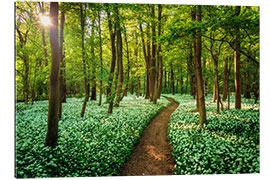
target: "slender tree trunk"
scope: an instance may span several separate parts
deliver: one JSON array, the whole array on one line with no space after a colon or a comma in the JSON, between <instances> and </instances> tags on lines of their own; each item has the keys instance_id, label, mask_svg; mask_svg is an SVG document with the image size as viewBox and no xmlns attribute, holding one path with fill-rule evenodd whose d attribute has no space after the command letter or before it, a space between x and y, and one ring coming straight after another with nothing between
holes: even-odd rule
<instances>
[{"instance_id":1,"label":"slender tree trunk","mask_svg":"<svg viewBox=\"0 0 270 180\"><path fill-rule=\"evenodd\" d=\"M158 89L162 87L159 87L160 83L159 78L161 78L160 75L161 77L159 70L160 72L160 53L161 47L160 42L156 45L157 43L155 38L156 34L155 29L155 23L153 23L153 26L152 31L154 36L153 37L153 42L155 46L157 46L157 49L156 54L154 60L155 64L154 73L154 86L153 99L153 103L155 104L157 103L157 99L159 96L159 92L161 91ZM161 33L161 19L162 7L159 3L158 8L158 37L160 37ZM152 9L153 13L153 19L155 16L155 6L154 4Z\"/></svg>"},{"instance_id":2,"label":"slender tree trunk","mask_svg":"<svg viewBox=\"0 0 270 180\"><path fill-rule=\"evenodd\" d=\"M108 24L110 35L111 45L112 59L110 71L109 82L107 90L107 100L109 103L108 113L110 114L112 113L114 98L114 93L112 91L112 85L114 73L116 60L115 41L115 28L113 33L112 25L110 17L110 12L107 12L108 18Z\"/></svg>"},{"instance_id":3,"label":"slender tree trunk","mask_svg":"<svg viewBox=\"0 0 270 180\"><path fill-rule=\"evenodd\" d=\"M231 70L231 63L230 63L228 71L228 75L227 84L228 84L227 89L228 94L227 97L228 95L228 99L227 110L231 109L230 108L230 85L229 81L230 83L229 79Z\"/></svg>"},{"instance_id":4,"label":"slender tree trunk","mask_svg":"<svg viewBox=\"0 0 270 180\"><path fill-rule=\"evenodd\" d=\"M200 31L196 32L198 33L196 40L196 64L195 62L196 67L196 71L198 90L199 110L200 117L199 124L200 125L205 124L206 122L206 115L205 102L203 85L203 81L201 63L201 38ZM196 18L197 22L201 22L201 7L199 4L198 9L196 14Z\"/></svg>"},{"instance_id":5,"label":"slender tree trunk","mask_svg":"<svg viewBox=\"0 0 270 180\"><path fill-rule=\"evenodd\" d=\"M92 82L91 95L90 100L96 100L97 93L96 92L96 73L95 68L92 68L92 79L91 77Z\"/></svg>"},{"instance_id":6,"label":"slender tree trunk","mask_svg":"<svg viewBox=\"0 0 270 180\"><path fill-rule=\"evenodd\" d=\"M126 29L124 26L125 31L124 35L125 39L125 41L127 52L126 50L127 56L127 72L126 85L123 96L127 96L127 94L129 86L129 81L130 77L129 79L130 73L130 65L129 52L129 48L128 44L127 35ZM136 39L136 43L137 41L137 31L135 37ZM137 42L136 44L136 49L137 47Z\"/></svg>"},{"instance_id":7,"label":"slender tree trunk","mask_svg":"<svg viewBox=\"0 0 270 180\"><path fill-rule=\"evenodd\" d=\"M84 13L85 9L83 9L83 4L80 4L81 20L81 39L82 53L83 69L84 78L85 94L85 98L83 104L82 110L80 116L81 117L83 117L85 112L87 102L89 98L90 88L87 73L87 63L85 59L85 52L84 43L85 21L85 15Z\"/></svg>"},{"instance_id":8,"label":"slender tree trunk","mask_svg":"<svg viewBox=\"0 0 270 180\"><path fill-rule=\"evenodd\" d=\"M217 56L213 57L214 62L215 78L215 88L216 86L215 93L217 98L215 99L217 99L216 106L216 112L218 115L220 111L219 108L219 103L220 105L219 99L220 101L219 94L219 89L218 74L218 56L216 55Z\"/></svg>"},{"instance_id":9,"label":"slender tree trunk","mask_svg":"<svg viewBox=\"0 0 270 180\"><path fill-rule=\"evenodd\" d=\"M206 97L207 95L207 78L208 80L206 73L207 72L206 69L206 60L204 57L203 62L203 71L204 79L203 77L204 83L204 93Z\"/></svg>"},{"instance_id":10,"label":"slender tree trunk","mask_svg":"<svg viewBox=\"0 0 270 180\"><path fill-rule=\"evenodd\" d=\"M102 34L101 25L101 21L100 19L101 13L99 10L98 15L99 31L99 43L100 55L99 53L100 59L100 70L101 74L100 83L100 88L99 101L98 105L100 106L102 102L103 86L103 66L102 51L102 41L101 32Z\"/></svg>"},{"instance_id":11,"label":"slender tree trunk","mask_svg":"<svg viewBox=\"0 0 270 180\"><path fill-rule=\"evenodd\" d=\"M234 53L235 54L234 61L235 81L235 108L237 109L241 109L241 84L240 67L240 51L239 53L240 45L240 33L239 26L236 26L235 29L236 36L235 38L236 42L235 40L236 49ZM241 8L241 6L237 6L236 9L236 16L239 16Z\"/></svg>"},{"instance_id":12,"label":"slender tree trunk","mask_svg":"<svg viewBox=\"0 0 270 180\"><path fill-rule=\"evenodd\" d=\"M157 60L158 67L157 78L158 76L157 80L156 85L157 83L157 90L156 88L157 93L156 98L158 98L159 99L161 95L162 85L162 73L163 75L162 68L163 68L162 65L162 55L161 42L158 42ZM162 5L159 4L158 7L158 37L162 36L161 35L161 25L162 21L161 23L162 17Z\"/></svg>"},{"instance_id":13,"label":"slender tree trunk","mask_svg":"<svg viewBox=\"0 0 270 180\"><path fill-rule=\"evenodd\" d=\"M165 67L164 76L164 82L163 85L164 83L164 88L167 89L167 72Z\"/></svg>"},{"instance_id":14,"label":"slender tree trunk","mask_svg":"<svg viewBox=\"0 0 270 180\"><path fill-rule=\"evenodd\" d=\"M154 101L155 88L156 78L156 43L155 39L156 33L156 29L155 31L156 26L154 21L155 17L155 5L152 5L151 9L152 23L152 55L150 59L150 101Z\"/></svg>"},{"instance_id":15,"label":"slender tree trunk","mask_svg":"<svg viewBox=\"0 0 270 180\"><path fill-rule=\"evenodd\" d=\"M190 77L190 95L193 96L194 100L195 98L195 74L194 69L190 68L192 67L196 67L194 66L193 57L193 48L195 48L195 42L192 42L191 46L190 47L189 58L187 62L187 68L189 73L188 73ZM194 19L196 18L192 17L193 20L196 20Z\"/></svg>"},{"instance_id":16,"label":"slender tree trunk","mask_svg":"<svg viewBox=\"0 0 270 180\"><path fill-rule=\"evenodd\" d=\"M182 70L182 66L179 67L180 80L179 78L180 88L180 94L183 94L183 85L184 87L183 82L183 77Z\"/></svg>"},{"instance_id":17,"label":"slender tree trunk","mask_svg":"<svg viewBox=\"0 0 270 180\"><path fill-rule=\"evenodd\" d=\"M123 51L122 39L120 23L119 15L119 11L117 6L115 7L116 13L116 27L117 45L117 61L119 66L118 70L119 74L119 82L117 88L117 94L115 104L114 106L118 107L122 98L121 99L122 93L122 88L124 79L123 72L123 61L122 57Z\"/></svg>"},{"instance_id":18,"label":"slender tree trunk","mask_svg":"<svg viewBox=\"0 0 270 180\"><path fill-rule=\"evenodd\" d=\"M147 37L147 51L146 48L145 41L143 32L142 27L142 26L140 23L139 25L141 33L141 37L143 49L144 59L145 57L146 69L146 88L145 99L149 99L150 98L149 85L149 65L150 47L150 43ZM149 31L148 29L147 27L147 31ZM149 32L146 33L149 34ZM133 94L132 92L131 94Z\"/></svg>"},{"instance_id":19,"label":"slender tree trunk","mask_svg":"<svg viewBox=\"0 0 270 180\"><path fill-rule=\"evenodd\" d=\"M50 27L50 38L52 57L50 76L50 89L49 87L50 93L49 101L48 120L47 133L45 142L45 146L48 146L53 148L56 146L58 137L58 122L59 118L58 113L58 107L59 99L59 73L60 59L59 54L58 33L58 3L56 2L51 2L50 5L50 15L52 23Z\"/></svg>"},{"instance_id":20,"label":"slender tree trunk","mask_svg":"<svg viewBox=\"0 0 270 180\"><path fill-rule=\"evenodd\" d=\"M59 54L60 58L60 66L61 66L60 70L60 74L59 79L60 77L59 84L60 82L59 89L59 102L63 102L65 95L64 72L64 65L63 67L64 61L63 49L64 35L64 27L65 15L63 11L61 12L60 25L60 50ZM62 103L59 103L58 105L59 110L58 111L59 119L61 119L62 109Z\"/></svg>"},{"instance_id":21,"label":"slender tree trunk","mask_svg":"<svg viewBox=\"0 0 270 180\"><path fill-rule=\"evenodd\" d=\"M224 81L223 92L222 101L225 101L227 97L228 82L228 57L225 58L224 67Z\"/></svg>"},{"instance_id":22,"label":"slender tree trunk","mask_svg":"<svg viewBox=\"0 0 270 180\"><path fill-rule=\"evenodd\" d=\"M197 60L196 58L197 54L197 39L195 38L195 34L193 34L192 39L193 39L192 43L193 49L193 57L194 61L193 61L194 66L192 67L194 67L194 71L195 77L194 76L195 81L194 85L195 83L194 93L193 95L195 100L196 97L196 107L195 112L199 111L199 101L198 97L199 99L198 92L198 74L195 74L199 72L196 72L197 64L196 66ZM196 19L196 13L194 10L192 13L192 20L195 21ZM201 59L200 60L201 62Z\"/></svg>"},{"instance_id":23,"label":"slender tree trunk","mask_svg":"<svg viewBox=\"0 0 270 180\"><path fill-rule=\"evenodd\" d=\"M91 90L91 95L90 100L96 100L96 94L97 96L96 89L96 67L94 65L96 64L95 51L95 47L94 49L95 45L94 43L95 33L94 29L95 25L95 18L96 18L95 16L92 20L91 31L91 50L92 66L92 76L91 80L92 84L90 85L92 85Z\"/></svg>"},{"instance_id":24,"label":"slender tree trunk","mask_svg":"<svg viewBox=\"0 0 270 180\"><path fill-rule=\"evenodd\" d=\"M172 62L170 65L171 67L171 85L172 93L174 96L175 92L174 79L174 75Z\"/></svg>"},{"instance_id":25,"label":"slender tree trunk","mask_svg":"<svg viewBox=\"0 0 270 180\"><path fill-rule=\"evenodd\" d=\"M134 84L133 79L131 79L131 83L130 92L133 96L134 93Z\"/></svg>"},{"instance_id":26,"label":"slender tree trunk","mask_svg":"<svg viewBox=\"0 0 270 180\"><path fill-rule=\"evenodd\" d=\"M159 76L159 89L158 98L160 99L162 91L162 86L163 86L162 82L163 76L163 67L162 56L160 53L159 57L159 66L160 64L159 74L160 78ZM161 52L161 46L160 48L160 52Z\"/></svg>"},{"instance_id":27,"label":"slender tree trunk","mask_svg":"<svg viewBox=\"0 0 270 180\"><path fill-rule=\"evenodd\" d=\"M186 76L185 92L186 94L188 91L189 77L188 73Z\"/></svg>"}]
</instances>

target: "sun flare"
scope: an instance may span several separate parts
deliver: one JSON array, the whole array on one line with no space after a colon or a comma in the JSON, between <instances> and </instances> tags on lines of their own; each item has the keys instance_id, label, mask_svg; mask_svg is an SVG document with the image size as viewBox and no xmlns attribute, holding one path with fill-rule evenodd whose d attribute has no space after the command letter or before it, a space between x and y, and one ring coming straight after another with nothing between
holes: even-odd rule
<instances>
[{"instance_id":1,"label":"sun flare","mask_svg":"<svg viewBox=\"0 0 270 180\"><path fill-rule=\"evenodd\" d=\"M47 26L49 26L51 24L51 20L50 20L49 16L45 15L41 15L40 17L40 21L42 25Z\"/></svg>"}]
</instances>

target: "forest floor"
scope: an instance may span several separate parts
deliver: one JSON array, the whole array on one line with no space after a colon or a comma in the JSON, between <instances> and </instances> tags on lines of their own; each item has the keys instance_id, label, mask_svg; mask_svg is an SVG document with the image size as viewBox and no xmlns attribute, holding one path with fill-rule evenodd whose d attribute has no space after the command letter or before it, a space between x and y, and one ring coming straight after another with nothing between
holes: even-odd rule
<instances>
[{"instance_id":1,"label":"forest floor","mask_svg":"<svg viewBox=\"0 0 270 180\"><path fill-rule=\"evenodd\" d=\"M136 145L130 158L124 165L120 171L120 176L130 176L151 175L173 175L175 162L171 154L171 149L170 145L168 141L168 132L167 134L169 121L171 115L179 105L171 99L167 98L171 103L171 105L163 110L156 116L154 118L145 129L142 135L138 144Z\"/></svg>"}]
</instances>

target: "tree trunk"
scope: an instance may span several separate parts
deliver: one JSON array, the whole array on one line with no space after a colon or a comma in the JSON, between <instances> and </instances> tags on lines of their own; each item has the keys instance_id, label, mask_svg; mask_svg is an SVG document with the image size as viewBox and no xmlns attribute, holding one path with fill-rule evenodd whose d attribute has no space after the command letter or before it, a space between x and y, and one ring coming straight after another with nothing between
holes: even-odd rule
<instances>
[{"instance_id":1,"label":"tree trunk","mask_svg":"<svg viewBox=\"0 0 270 180\"><path fill-rule=\"evenodd\" d=\"M154 21L155 15L155 5L152 5L152 10L151 14L152 18L152 55L150 59L150 64L149 62L150 66L150 100L153 101L154 99L155 87L156 69L156 62L155 64L156 58L156 45L155 38L156 34L155 29L155 25Z\"/></svg>"},{"instance_id":2,"label":"tree trunk","mask_svg":"<svg viewBox=\"0 0 270 180\"><path fill-rule=\"evenodd\" d=\"M139 97L140 95L140 76L137 76L137 87L136 96Z\"/></svg>"},{"instance_id":3,"label":"tree trunk","mask_svg":"<svg viewBox=\"0 0 270 180\"><path fill-rule=\"evenodd\" d=\"M203 68L204 66L203 71L204 79L203 77L204 83L204 93L206 97L207 95L207 78L208 80L206 73L207 72L206 69L206 60L204 57L203 62Z\"/></svg>"},{"instance_id":4,"label":"tree trunk","mask_svg":"<svg viewBox=\"0 0 270 180\"><path fill-rule=\"evenodd\" d=\"M195 74L194 69L191 68L194 67L195 67L193 61L193 48L195 47L195 43L193 42L190 47L189 57L187 61L187 66L188 72L190 79L190 95L193 96L194 100L195 98ZM195 18L192 19L195 20Z\"/></svg>"},{"instance_id":5,"label":"tree trunk","mask_svg":"<svg viewBox=\"0 0 270 180\"><path fill-rule=\"evenodd\" d=\"M206 116L205 101L203 85L203 81L201 63L201 38L200 31L196 32L198 33L196 40L196 64L195 62L196 68L196 73L195 73L197 77L198 93L199 106L199 110L200 116L199 125L205 124L206 122ZM196 18L197 22L201 22L201 7L199 4L198 9L196 14Z\"/></svg>"},{"instance_id":6,"label":"tree trunk","mask_svg":"<svg viewBox=\"0 0 270 180\"><path fill-rule=\"evenodd\" d=\"M227 84L228 84L227 88L228 96L227 94L228 98L227 110L231 109L230 108L230 85L229 80L231 69L231 63L230 63L228 71L228 75Z\"/></svg>"},{"instance_id":7,"label":"tree trunk","mask_svg":"<svg viewBox=\"0 0 270 180\"><path fill-rule=\"evenodd\" d=\"M227 97L228 82L228 57L225 58L224 67L224 81L223 92L222 101L225 101Z\"/></svg>"},{"instance_id":8,"label":"tree trunk","mask_svg":"<svg viewBox=\"0 0 270 180\"><path fill-rule=\"evenodd\" d=\"M120 23L119 15L119 11L117 6L115 6L116 16L116 27L117 45L117 63L119 76L119 80L117 88L117 92L116 99L114 106L118 107L122 98L121 99L122 91L122 87L124 78L123 75L123 61L122 57L123 51L122 39Z\"/></svg>"},{"instance_id":9,"label":"tree trunk","mask_svg":"<svg viewBox=\"0 0 270 180\"><path fill-rule=\"evenodd\" d=\"M239 53L240 45L240 33L239 26L236 26L235 29L236 36L235 37L235 41L236 49L234 53L235 54L234 61L235 80L235 108L237 109L241 109L241 84L240 67L240 51ZM236 9L236 16L239 16L241 8L241 6L237 6Z\"/></svg>"},{"instance_id":10,"label":"tree trunk","mask_svg":"<svg viewBox=\"0 0 270 180\"><path fill-rule=\"evenodd\" d=\"M215 88L216 86L215 93L217 98L215 99L217 100L216 105L216 112L218 115L220 111L219 108L220 101L219 94L219 89L218 74L218 56L216 55L217 56L213 57L214 62L215 78Z\"/></svg>"},{"instance_id":11,"label":"tree trunk","mask_svg":"<svg viewBox=\"0 0 270 180\"><path fill-rule=\"evenodd\" d=\"M50 39L51 47L52 59L51 63L50 80L50 89L49 87L50 93L49 101L48 120L48 125L46 138L45 142L45 146L48 146L53 148L56 146L58 137L58 122L59 118L58 113L58 107L59 99L59 73L60 59L59 54L58 33L58 3L56 2L51 2L50 5L50 15L52 23L50 27Z\"/></svg>"},{"instance_id":12,"label":"tree trunk","mask_svg":"<svg viewBox=\"0 0 270 180\"><path fill-rule=\"evenodd\" d=\"M85 112L87 102L89 98L90 89L87 73L87 67L86 65L87 63L85 59L85 55L84 40L85 19L85 15L84 13L85 9L83 9L83 4L80 4L81 20L81 39L82 53L83 69L84 79L85 93L85 97L82 109L80 116L81 117L83 117Z\"/></svg>"},{"instance_id":13,"label":"tree trunk","mask_svg":"<svg viewBox=\"0 0 270 180\"><path fill-rule=\"evenodd\" d=\"M92 20L91 33L91 55L93 64L92 67L92 76L91 80L92 84L91 91L91 95L90 100L96 100L96 94L97 96L96 89L96 67L94 66L95 64L95 51L94 46L95 48L94 43L95 33L94 29L95 25L95 16Z\"/></svg>"},{"instance_id":14,"label":"tree trunk","mask_svg":"<svg viewBox=\"0 0 270 180\"><path fill-rule=\"evenodd\" d=\"M127 96L128 89L129 87L129 83L130 69L130 65L129 52L129 48L128 44L127 35L126 28L123 29L125 29L125 33L124 34L126 47L127 51L126 50L127 56L127 72L126 85L123 96ZM136 49L137 47L137 31L136 34L136 38L135 36L136 40Z\"/></svg>"},{"instance_id":15,"label":"tree trunk","mask_svg":"<svg viewBox=\"0 0 270 180\"><path fill-rule=\"evenodd\" d=\"M153 21L152 28L152 32L153 40L152 38L153 43L152 48L153 49L155 49L155 50L153 50L153 59L155 64L154 71L154 84L153 99L153 103L155 104L157 103L157 99L159 94L159 69L160 63L159 65L160 59L159 61L160 57L160 43L158 43L158 46L155 38L156 34L155 26L156 26L154 22ZM161 5L158 5L158 37L160 37L161 23L161 13L162 8ZM154 4L152 8L153 20L155 17L155 5ZM158 47L156 52L156 47L156 46ZM153 48L154 46L155 48Z\"/></svg>"},{"instance_id":16,"label":"tree trunk","mask_svg":"<svg viewBox=\"0 0 270 180\"><path fill-rule=\"evenodd\" d=\"M130 92L133 96L134 93L134 84L133 79L131 79L131 83Z\"/></svg>"},{"instance_id":17,"label":"tree trunk","mask_svg":"<svg viewBox=\"0 0 270 180\"><path fill-rule=\"evenodd\" d=\"M110 17L110 13L109 11L107 12L108 18L108 24L110 35L111 45L112 59L110 71L109 81L107 89L107 100L109 103L108 113L110 114L112 113L114 98L114 93L112 91L112 85L114 73L115 67L116 58L115 43L115 28L113 33L112 25Z\"/></svg>"},{"instance_id":18,"label":"tree trunk","mask_svg":"<svg viewBox=\"0 0 270 180\"><path fill-rule=\"evenodd\" d=\"M60 69L60 74L59 79L60 77L59 84L60 82L59 89L59 102L63 102L63 101L65 97L65 90L64 73L64 59L63 50L64 34L63 35L64 30L64 26L65 16L64 12L61 12L60 25L60 56L60 64L61 68ZM58 111L59 119L61 119L62 109L62 103L59 103L58 105L59 110Z\"/></svg>"},{"instance_id":19,"label":"tree trunk","mask_svg":"<svg viewBox=\"0 0 270 180\"><path fill-rule=\"evenodd\" d=\"M184 87L183 80L182 65L181 67L180 65L179 69L180 77L179 81L180 85L180 94L183 94Z\"/></svg>"},{"instance_id":20,"label":"tree trunk","mask_svg":"<svg viewBox=\"0 0 270 180\"><path fill-rule=\"evenodd\" d=\"M165 67L164 76L164 82L163 85L164 83L164 88L167 89L167 72Z\"/></svg>"},{"instance_id":21,"label":"tree trunk","mask_svg":"<svg viewBox=\"0 0 270 180\"><path fill-rule=\"evenodd\" d=\"M192 40L193 52L193 56L194 62L193 60L194 68L194 73L195 75L194 80L195 78L195 83L194 83L195 85L194 92L193 96L195 100L196 97L196 107L195 112L199 111L199 101L198 97L199 99L198 92L198 74L195 74L199 72L196 72L197 64L196 66L197 60L196 61L197 51L197 41L198 37L196 40L195 36L195 32L192 37L193 41ZM192 13L192 20L195 21L196 19L196 13L194 10ZM192 54L192 51L191 52ZM201 59L200 60L201 62Z\"/></svg>"},{"instance_id":22,"label":"tree trunk","mask_svg":"<svg viewBox=\"0 0 270 180\"><path fill-rule=\"evenodd\" d=\"M156 98L160 99L162 88L162 79L163 71L162 73L163 68L162 61L162 55L161 42L158 42L158 46L157 57L158 65L157 82L156 82L158 85L157 92L157 96ZM162 5L159 4L158 7L158 37L161 37L161 25L162 21L161 23L162 17Z\"/></svg>"},{"instance_id":23,"label":"tree trunk","mask_svg":"<svg viewBox=\"0 0 270 180\"><path fill-rule=\"evenodd\" d=\"M99 31L99 41L100 55L99 53L100 57L100 70L101 74L100 83L100 88L99 101L98 105L100 106L102 102L103 86L103 66L102 51L102 41L101 32L102 34L101 25L100 15L101 17L101 11L99 11L98 14Z\"/></svg>"},{"instance_id":24,"label":"tree trunk","mask_svg":"<svg viewBox=\"0 0 270 180\"><path fill-rule=\"evenodd\" d=\"M174 82L174 78L173 67L172 63L170 64L171 68L171 91L174 96L175 93L175 89Z\"/></svg>"},{"instance_id":25,"label":"tree trunk","mask_svg":"<svg viewBox=\"0 0 270 180\"><path fill-rule=\"evenodd\" d=\"M140 23L139 25L141 33L141 37L143 49L144 59L145 57L146 69L146 88L145 99L149 99L150 98L149 85L149 67L150 51L150 44L148 38L147 39L147 49L146 51L145 39L144 41L144 36L142 28L142 26ZM149 34L148 29L147 27L147 34ZM131 94L133 94L132 92Z\"/></svg>"}]
</instances>

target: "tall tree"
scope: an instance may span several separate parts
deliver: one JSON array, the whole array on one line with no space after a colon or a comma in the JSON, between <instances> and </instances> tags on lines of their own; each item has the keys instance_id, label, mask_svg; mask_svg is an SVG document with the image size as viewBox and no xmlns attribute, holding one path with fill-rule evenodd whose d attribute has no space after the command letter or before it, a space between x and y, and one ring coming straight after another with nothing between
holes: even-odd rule
<instances>
[{"instance_id":1,"label":"tall tree","mask_svg":"<svg viewBox=\"0 0 270 180\"><path fill-rule=\"evenodd\" d=\"M156 65L156 31L155 14L155 5L151 5L150 9L151 13L151 18L152 36L152 55L150 59L149 66L150 64L150 78L149 82L150 90L150 100L153 101L154 101L155 88L156 80L156 74L157 76L156 70L157 72Z\"/></svg>"},{"instance_id":2,"label":"tall tree","mask_svg":"<svg viewBox=\"0 0 270 180\"><path fill-rule=\"evenodd\" d=\"M60 58L60 72L59 79L60 77L59 84L60 82L59 89L59 102L66 102L66 92L65 79L64 75L65 69L64 55L63 51L64 33L64 27L65 15L64 11L61 12L60 23L60 45L59 50L60 50L59 54ZM61 118L62 110L62 103L59 103L59 118Z\"/></svg>"},{"instance_id":3,"label":"tall tree","mask_svg":"<svg viewBox=\"0 0 270 180\"><path fill-rule=\"evenodd\" d=\"M45 142L45 146L54 147L56 146L58 137L58 122L59 118L58 113L58 107L59 99L59 73L60 59L59 54L58 33L58 11L59 7L57 2L51 2L50 5L50 15L51 19L50 34L50 40L52 57L51 61L50 82L50 89L49 87L50 93L49 100L48 121L48 125L46 138Z\"/></svg>"},{"instance_id":4,"label":"tall tree","mask_svg":"<svg viewBox=\"0 0 270 180\"><path fill-rule=\"evenodd\" d=\"M201 30L197 30L196 35L196 47L195 62L196 60L195 67L195 72L197 79L197 88L198 94L199 112L200 116L199 125L205 124L206 122L206 115L205 100L204 93L202 72L201 63ZM196 12L196 21L200 23L201 21L201 6L199 5Z\"/></svg>"},{"instance_id":5,"label":"tall tree","mask_svg":"<svg viewBox=\"0 0 270 180\"><path fill-rule=\"evenodd\" d=\"M93 66L97 63L95 63L95 50L94 46L95 47L94 43L95 33L94 29L95 27L95 21L96 17L94 16L92 20L91 31L91 49L92 65L93 63L92 68L92 76L91 80L92 84L91 91L91 95L90 100L96 100L96 67Z\"/></svg>"},{"instance_id":6,"label":"tall tree","mask_svg":"<svg viewBox=\"0 0 270 180\"><path fill-rule=\"evenodd\" d=\"M81 29L81 42L82 52L81 50L82 56L83 68L84 82L85 94L85 98L83 104L82 110L80 116L83 117L85 112L87 102L89 99L90 87L87 72L87 64L85 54L85 48L84 44L85 38L85 13L86 5L83 3L81 3L80 6L80 11Z\"/></svg>"},{"instance_id":7,"label":"tall tree","mask_svg":"<svg viewBox=\"0 0 270 180\"><path fill-rule=\"evenodd\" d=\"M112 83L113 83L114 73L115 69L116 57L115 37L116 33L115 34L116 28L114 25L114 31L113 28L111 19L111 15L109 7L107 10L108 22L108 24L110 36L111 46L112 58L110 70L109 79L107 90L107 100L109 103L108 113L111 114L113 109L114 95Z\"/></svg>"},{"instance_id":8,"label":"tall tree","mask_svg":"<svg viewBox=\"0 0 270 180\"><path fill-rule=\"evenodd\" d=\"M149 99L150 95L149 86L149 73L150 75L149 67L150 51L150 43L148 39L148 36L147 36L147 40L145 44L145 40L144 33L142 28L142 24L140 22L139 26L141 34L141 39L143 48L143 52L145 61L146 71L146 81L145 92L146 90L145 95L145 99ZM147 23L147 32L146 34L148 35L149 33L149 27Z\"/></svg>"},{"instance_id":9,"label":"tall tree","mask_svg":"<svg viewBox=\"0 0 270 180\"><path fill-rule=\"evenodd\" d=\"M222 101L225 101L227 97L228 91L227 92L228 88L228 80L229 76L227 75L229 75L229 71L227 70L229 70L228 65L228 57L225 57L224 62L224 81L223 92Z\"/></svg>"},{"instance_id":10,"label":"tall tree","mask_svg":"<svg viewBox=\"0 0 270 180\"><path fill-rule=\"evenodd\" d=\"M236 48L234 52L234 64L235 82L235 108L237 109L241 109L241 84L240 67L240 51L239 53L240 47L240 32L239 25L236 25L235 28L235 46ZM239 16L240 15L241 7L242 6L237 6L235 10L235 16Z\"/></svg>"},{"instance_id":11,"label":"tall tree","mask_svg":"<svg viewBox=\"0 0 270 180\"><path fill-rule=\"evenodd\" d=\"M114 7L116 15L115 13L115 17L116 35L116 44L117 64L117 73L119 76L119 81L116 88L117 88L116 96L116 100L114 106L118 107L122 98L122 88L124 79L123 72L123 48L122 35L120 19L120 15L118 7L118 5L115 5Z\"/></svg>"},{"instance_id":12,"label":"tall tree","mask_svg":"<svg viewBox=\"0 0 270 180\"><path fill-rule=\"evenodd\" d=\"M163 71L162 54L161 43L159 40L158 44L157 57L158 65L157 78L158 76L157 80L156 84L157 84L156 96L158 96L154 98L160 98L162 89L162 79ZM158 36L160 39L161 35L161 31L162 19L162 6L160 3L158 6Z\"/></svg>"},{"instance_id":13,"label":"tall tree","mask_svg":"<svg viewBox=\"0 0 270 180\"><path fill-rule=\"evenodd\" d=\"M101 75L100 82L100 88L99 101L98 105L100 106L102 102L103 86L103 65L102 50L102 36L101 32L102 34L101 25L101 12L99 8L98 14L98 18L99 34L99 41L100 55L99 53L100 61L100 71ZM100 6L99 7L100 9Z\"/></svg>"}]
</instances>

